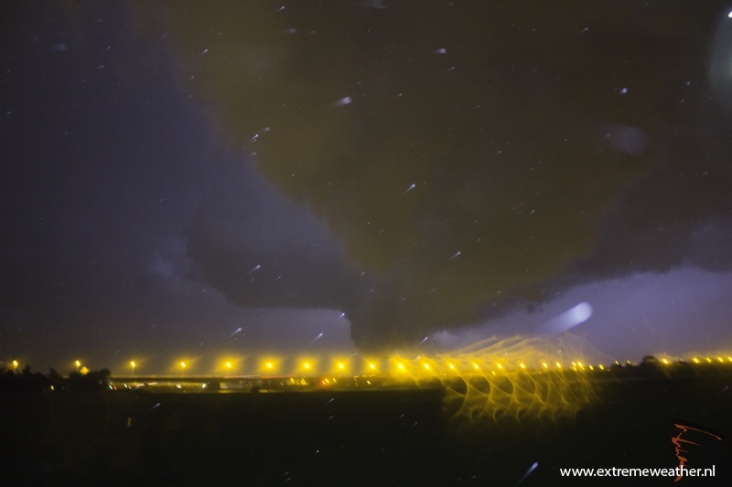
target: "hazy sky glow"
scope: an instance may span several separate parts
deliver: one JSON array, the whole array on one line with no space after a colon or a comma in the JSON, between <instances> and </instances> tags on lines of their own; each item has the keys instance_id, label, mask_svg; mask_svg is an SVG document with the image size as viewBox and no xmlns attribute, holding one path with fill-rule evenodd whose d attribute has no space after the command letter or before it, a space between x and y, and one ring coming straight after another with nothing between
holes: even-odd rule
<instances>
[{"instance_id":1,"label":"hazy sky glow","mask_svg":"<svg viewBox=\"0 0 732 487\"><path fill-rule=\"evenodd\" d=\"M726 2L530 2L397 2L321 2L51 2L3 5L0 101L2 192L0 360L18 357L40 368L84 358L93 366L114 368L133 357L145 357L161 371L178 356L286 354L452 348L492 336L576 334L602 357L636 360L646 354L732 350L732 22Z\"/></svg>"}]
</instances>

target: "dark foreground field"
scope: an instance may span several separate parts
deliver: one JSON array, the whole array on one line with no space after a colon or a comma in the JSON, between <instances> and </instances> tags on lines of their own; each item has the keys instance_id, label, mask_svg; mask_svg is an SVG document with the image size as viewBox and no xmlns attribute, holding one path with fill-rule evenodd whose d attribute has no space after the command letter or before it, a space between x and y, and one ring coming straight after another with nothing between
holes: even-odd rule
<instances>
[{"instance_id":1,"label":"dark foreground field","mask_svg":"<svg viewBox=\"0 0 732 487\"><path fill-rule=\"evenodd\" d=\"M673 485L673 478L562 478L558 469L567 467L670 468L680 464L672 439L682 431L675 424L693 425L705 432L687 430L686 457L690 466L716 465L716 478L683 478L676 485L732 485L732 439L713 437L732 434L732 376L728 371L674 376L628 374L592 383L593 400L573 416L511 416L472 422L454 416L454 404L444 401L444 388L374 391L370 390L208 394L155 393L140 391L9 393L0 395L0 485L499 485Z\"/></svg>"}]
</instances>

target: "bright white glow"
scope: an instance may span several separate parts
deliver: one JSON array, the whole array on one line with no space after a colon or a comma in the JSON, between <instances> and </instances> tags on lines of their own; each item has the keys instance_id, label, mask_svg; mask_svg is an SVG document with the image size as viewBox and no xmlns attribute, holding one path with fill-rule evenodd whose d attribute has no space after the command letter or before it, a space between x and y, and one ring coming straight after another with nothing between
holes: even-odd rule
<instances>
[{"instance_id":1,"label":"bright white glow","mask_svg":"<svg viewBox=\"0 0 732 487\"><path fill-rule=\"evenodd\" d=\"M415 189L416 187L416 183L411 183L407 188L407 189L402 192L401 195L403 195Z\"/></svg>"},{"instance_id":2,"label":"bright white glow","mask_svg":"<svg viewBox=\"0 0 732 487\"><path fill-rule=\"evenodd\" d=\"M592 316L593 310L592 306L586 302L582 302L546 323L542 328L542 332L553 335L558 335L586 321Z\"/></svg>"},{"instance_id":3,"label":"bright white glow","mask_svg":"<svg viewBox=\"0 0 732 487\"><path fill-rule=\"evenodd\" d=\"M335 102L330 105L332 107L339 107L351 104L353 100L350 96L347 96Z\"/></svg>"}]
</instances>

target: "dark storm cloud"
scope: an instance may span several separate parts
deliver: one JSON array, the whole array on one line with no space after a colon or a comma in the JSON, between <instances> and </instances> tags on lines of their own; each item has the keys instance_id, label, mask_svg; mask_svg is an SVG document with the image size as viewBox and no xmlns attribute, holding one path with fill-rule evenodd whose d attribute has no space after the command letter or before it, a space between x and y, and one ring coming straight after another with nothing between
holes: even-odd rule
<instances>
[{"instance_id":1,"label":"dark storm cloud","mask_svg":"<svg viewBox=\"0 0 732 487\"><path fill-rule=\"evenodd\" d=\"M571 269L562 285L639 271L663 271L693 260L693 237L717 217L723 230L729 226L730 171L728 165L730 122L707 87L709 40L722 12L713 5L598 2L478 2L380 3L378 10L347 2L211 4L169 2L170 22L191 88L210 104L218 127L231 146L253 154L262 173L295 203L305 204L341 241L354 276L363 272L339 306L349 311L355 342L366 347L409 340L427 331L475 320L484 309L517 295L541 299L541 287ZM227 296L236 296L257 291L246 282L255 265L240 234L247 229L246 218L224 224L220 236L224 252L210 250L210 230L192 233L193 257ZM217 214L217 202L202 214ZM307 289L316 304L318 290Z\"/></svg>"}]
</instances>

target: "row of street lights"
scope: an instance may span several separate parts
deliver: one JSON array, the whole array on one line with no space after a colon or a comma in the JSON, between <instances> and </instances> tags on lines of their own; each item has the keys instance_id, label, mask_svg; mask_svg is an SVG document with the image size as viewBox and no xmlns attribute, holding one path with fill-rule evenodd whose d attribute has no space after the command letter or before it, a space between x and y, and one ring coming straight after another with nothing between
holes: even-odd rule
<instances>
[{"instance_id":1,"label":"row of street lights","mask_svg":"<svg viewBox=\"0 0 732 487\"><path fill-rule=\"evenodd\" d=\"M259 365L260 372L273 373L280 369L281 361L273 358L265 358ZM704 358L692 357L691 362L695 364L710 363L732 363L732 356L712 358L708 357ZM349 368L348 361L338 359L333 362L333 373L347 373ZM307 359L302 359L297 369L301 372L313 372L315 368L314 361ZM238 369L234 361L228 360L220 363L219 370L230 373ZM192 364L185 360L180 360L175 367L183 377L190 368ZM364 369L367 374L377 372L381 368L375 361L365 361ZM85 375L90 370L78 359L73 362L75 372ZM129 360L128 366L133 377L140 365L137 360ZM6 363L16 374L21 365L18 359ZM406 371L404 361L395 360L396 372ZM582 362L572 362L572 368L584 369ZM671 365L671 360L664 358L660 361L665 365ZM425 360L422 365L428 371L432 368ZM449 369L456 370L455 365L451 363L447 365ZM476 362L471 365L477 370L480 366ZM550 366L546 363L541 363L543 369ZM518 367L527 368L522 361ZM556 366L561 369L561 365L557 361ZM497 368L502 368L500 363ZM616 365L621 364L616 361ZM593 366L588 366L591 370ZM600 364L599 368L603 368Z\"/></svg>"},{"instance_id":2,"label":"row of street lights","mask_svg":"<svg viewBox=\"0 0 732 487\"><path fill-rule=\"evenodd\" d=\"M184 375L186 371L189 367L189 363L184 360L182 360L177 363L177 367L180 371L181 375ZM128 364L132 376L134 376L135 372L139 365L135 360L131 360ZM224 364L224 368L228 371L232 371L234 367L233 363L230 361L226 361Z\"/></svg>"}]
</instances>

